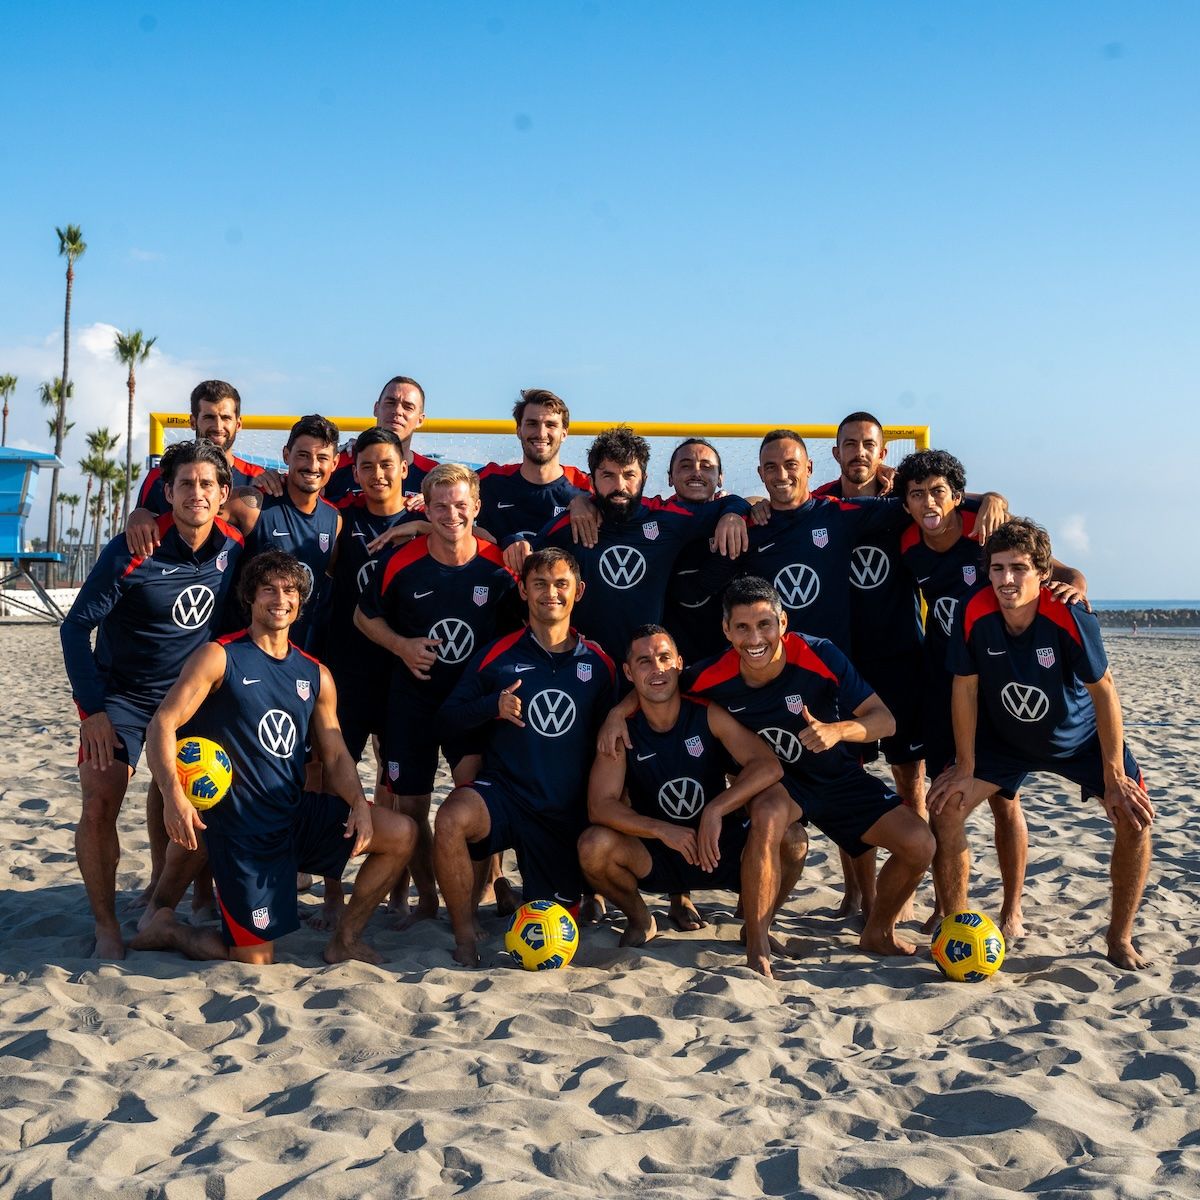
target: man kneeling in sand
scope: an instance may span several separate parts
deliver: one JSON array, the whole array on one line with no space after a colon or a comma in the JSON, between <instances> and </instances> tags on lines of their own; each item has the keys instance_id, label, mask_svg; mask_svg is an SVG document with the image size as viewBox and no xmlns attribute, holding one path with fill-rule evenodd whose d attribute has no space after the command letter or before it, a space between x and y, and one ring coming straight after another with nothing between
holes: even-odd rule
<instances>
[{"instance_id":1,"label":"man kneeling in sand","mask_svg":"<svg viewBox=\"0 0 1200 1200\"><path fill-rule=\"evenodd\" d=\"M1115 831L1111 865L1112 911L1107 937L1109 961L1130 971L1149 965L1133 943L1133 923L1148 873L1154 812L1137 764L1124 743L1120 703L1102 644L1098 620L1090 611L1058 601L1047 587L1052 565L1050 540L1044 528L1018 518L994 532L983 547L989 585L957 608L948 651L948 665L953 672L952 715L957 762L935 782L927 801L937 843L933 872L947 913L968 908L969 857L965 837L965 820L982 802L996 796L1011 804L1029 772L1051 772L1080 786L1082 798L1099 797Z\"/></svg>"},{"instance_id":2,"label":"man kneeling in sand","mask_svg":"<svg viewBox=\"0 0 1200 1200\"><path fill-rule=\"evenodd\" d=\"M290 643L288 634L309 594L310 578L302 564L282 551L265 551L247 565L238 584L239 597L251 614L250 628L200 648L190 658L150 724L147 741L149 764L164 796L165 825L172 843L160 881L132 949L174 949L194 959L228 959L261 965L274 962L274 941L299 927L296 898L297 871L340 877L348 858L366 852L350 902L323 955L328 962L380 959L360 937L368 918L406 865L416 842L416 826L408 816L369 806L337 723L335 689L328 669ZM201 817L182 791L174 766L179 731L218 742L231 759L233 782L227 795ZM222 934L179 924L172 909L207 854L217 887ZM310 739L323 764L325 782L337 795L302 792Z\"/></svg>"},{"instance_id":3,"label":"man kneeling in sand","mask_svg":"<svg viewBox=\"0 0 1200 1200\"><path fill-rule=\"evenodd\" d=\"M588 803L591 825L579 839L580 861L589 884L620 907L629 920L621 946L644 945L658 931L639 889L676 895L696 888L740 890L746 917L745 937L749 967L770 977L769 928L774 915L801 875L808 842L802 823L790 820L791 799L780 783L784 768L768 745L719 706L680 695L679 679L683 664L672 636L661 626L650 624L635 630L622 669L634 687L638 708L627 724L629 748L618 739L615 755L598 754L590 774Z\"/></svg>"}]
</instances>

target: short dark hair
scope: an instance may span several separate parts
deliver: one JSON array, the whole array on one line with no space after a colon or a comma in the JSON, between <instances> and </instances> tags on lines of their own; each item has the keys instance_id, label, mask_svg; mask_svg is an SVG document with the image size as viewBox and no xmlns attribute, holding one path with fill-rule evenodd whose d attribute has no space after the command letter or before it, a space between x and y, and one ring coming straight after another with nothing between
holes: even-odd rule
<instances>
[{"instance_id":1,"label":"short dark hair","mask_svg":"<svg viewBox=\"0 0 1200 1200\"><path fill-rule=\"evenodd\" d=\"M193 419L197 418L199 413L199 406L202 401L214 404L227 399L234 400L236 414L240 417L241 411L241 399L238 390L227 382L220 380L208 380L200 383L192 391L190 397L190 411Z\"/></svg>"},{"instance_id":2,"label":"short dark hair","mask_svg":"<svg viewBox=\"0 0 1200 1200\"><path fill-rule=\"evenodd\" d=\"M522 583L526 582L530 574L539 569L552 568L557 564L563 564L571 571L578 584L581 580L581 571L577 559L567 551L558 547L548 546L533 552L526 556L521 568L520 577Z\"/></svg>"},{"instance_id":3,"label":"short dark hair","mask_svg":"<svg viewBox=\"0 0 1200 1200\"><path fill-rule=\"evenodd\" d=\"M660 624L654 623L645 623L635 628L630 635L625 654L625 661L630 661L633 645L637 641L645 638L663 635L667 636L678 653L678 648L674 638L670 631Z\"/></svg>"},{"instance_id":4,"label":"short dark hair","mask_svg":"<svg viewBox=\"0 0 1200 1200\"><path fill-rule=\"evenodd\" d=\"M893 493L902 501L906 501L908 485L935 477L944 477L954 493L961 498L966 489L966 473L962 463L946 450L921 450L908 455L900 462L893 483Z\"/></svg>"},{"instance_id":5,"label":"short dark hair","mask_svg":"<svg viewBox=\"0 0 1200 1200\"><path fill-rule=\"evenodd\" d=\"M804 440L796 431L786 428L778 428L768 432L761 440L759 449L760 453L767 445L780 440L792 440L798 443L807 455L808 449Z\"/></svg>"},{"instance_id":6,"label":"short dark hair","mask_svg":"<svg viewBox=\"0 0 1200 1200\"><path fill-rule=\"evenodd\" d=\"M845 416L838 424L835 441L840 440L840 435L843 427L851 423L869 423L879 428L882 434L883 428L882 423L872 414L866 411L858 411Z\"/></svg>"},{"instance_id":7,"label":"short dark hair","mask_svg":"<svg viewBox=\"0 0 1200 1200\"><path fill-rule=\"evenodd\" d=\"M218 485L229 488L232 482L231 469L223 451L207 438L174 443L167 448L158 463L164 485L172 486L179 469L183 466L195 463L209 463L215 468Z\"/></svg>"},{"instance_id":8,"label":"short dark hair","mask_svg":"<svg viewBox=\"0 0 1200 1200\"><path fill-rule=\"evenodd\" d=\"M695 445L707 448L712 451L716 458L719 474L723 474L722 462L719 450L708 439L701 437L690 437L679 443L672 452L668 467L668 476L673 472L677 457L686 447Z\"/></svg>"},{"instance_id":9,"label":"short dark hair","mask_svg":"<svg viewBox=\"0 0 1200 1200\"><path fill-rule=\"evenodd\" d=\"M726 622L730 620L733 608L740 605L747 605L763 602L768 603L777 616L782 616L784 609L781 598L775 588L763 578L754 576L746 576L733 580L725 590L722 597L722 609L723 617Z\"/></svg>"},{"instance_id":10,"label":"short dark hair","mask_svg":"<svg viewBox=\"0 0 1200 1200\"><path fill-rule=\"evenodd\" d=\"M299 438L305 436L314 438L322 444L337 447L340 436L337 426L319 414L311 414L300 418L292 427L285 445L289 450Z\"/></svg>"},{"instance_id":11,"label":"short dark hair","mask_svg":"<svg viewBox=\"0 0 1200 1200\"><path fill-rule=\"evenodd\" d=\"M522 421L526 408L532 404L561 415L564 430L569 428L570 418L568 406L559 396L547 389L522 389L519 400L513 406L513 419L519 428Z\"/></svg>"},{"instance_id":12,"label":"short dark hair","mask_svg":"<svg viewBox=\"0 0 1200 1200\"><path fill-rule=\"evenodd\" d=\"M357 435L354 444L354 454L356 461L359 454L374 445L383 444L390 446L395 449L400 459L404 460L404 450L402 441L392 430L377 426L373 426Z\"/></svg>"},{"instance_id":13,"label":"short dark hair","mask_svg":"<svg viewBox=\"0 0 1200 1200\"><path fill-rule=\"evenodd\" d=\"M388 380L381 389L378 397L376 403L377 404L382 400L385 392L390 388L396 385L406 385L415 387L420 395L422 411L424 411L426 400L424 390L420 384L414 379L410 377L402 376L397 375Z\"/></svg>"},{"instance_id":14,"label":"short dark hair","mask_svg":"<svg viewBox=\"0 0 1200 1200\"><path fill-rule=\"evenodd\" d=\"M621 467L635 462L646 472L650 455L650 446L646 439L635 433L631 426L620 424L604 431L597 436L589 448L587 458L589 473L594 474L600 463L608 459Z\"/></svg>"},{"instance_id":15,"label":"short dark hair","mask_svg":"<svg viewBox=\"0 0 1200 1200\"><path fill-rule=\"evenodd\" d=\"M292 555L280 550L271 549L257 554L244 566L238 580L237 593L239 601L249 611L261 584L272 578L280 578L286 583L294 583L299 591L301 607L308 601L312 586L311 576L302 563Z\"/></svg>"},{"instance_id":16,"label":"short dark hair","mask_svg":"<svg viewBox=\"0 0 1200 1200\"><path fill-rule=\"evenodd\" d=\"M1040 576L1047 577L1051 571L1053 560L1050 538L1045 528L1027 518L1016 517L1002 525L989 536L984 546L983 553L985 571L990 571L992 555L1000 552L1013 551L1028 554L1032 564Z\"/></svg>"}]
</instances>

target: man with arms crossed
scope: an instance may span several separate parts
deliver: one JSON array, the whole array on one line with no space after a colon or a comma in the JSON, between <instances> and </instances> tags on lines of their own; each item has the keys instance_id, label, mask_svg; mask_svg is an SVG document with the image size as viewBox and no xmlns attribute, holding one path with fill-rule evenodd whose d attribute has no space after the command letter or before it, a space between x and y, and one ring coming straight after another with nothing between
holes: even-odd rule
<instances>
[{"instance_id":1,"label":"man with arms crossed","mask_svg":"<svg viewBox=\"0 0 1200 1200\"><path fill-rule=\"evenodd\" d=\"M406 862L417 836L411 819L385 810L372 813L336 722L336 693L328 670L288 641L309 587L309 576L295 557L271 550L249 562L239 581L239 594L251 613L249 629L204 646L191 657L154 718L148 736L148 757L165 799L166 826L173 844L154 908L131 944L134 949L174 949L193 959L228 959L257 964L274 962L274 941L299 927L296 899L297 870L340 875L349 857L366 852L351 899L323 955L328 963L355 959L375 963L380 958L360 937L366 922ZM175 768L176 742L181 733L213 739L224 748L232 763L233 782L228 794L202 816L183 795ZM170 907L200 857L195 853L201 841L216 883L222 933L180 925ZM310 738L322 761L326 785L339 796L302 793Z\"/></svg>"},{"instance_id":2,"label":"man with arms crossed","mask_svg":"<svg viewBox=\"0 0 1200 1200\"><path fill-rule=\"evenodd\" d=\"M780 781L784 770L769 746L717 705L680 695L679 680L683 664L670 634L661 626L647 625L635 630L623 668L640 706L627 724L630 752L618 741L615 756L597 755L589 782L588 812L592 823L579 840L580 861L589 884L620 907L629 920L620 945L643 945L655 936L658 928L638 889L676 894L698 888L740 891L746 917L745 939L749 967L770 977L769 929L773 916L801 875L808 840L799 821L787 823L792 804Z\"/></svg>"},{"instance_id":3,"label":"man with arms crossed","mask_svg":"<svg viewBox=\"0 0 1200 1200\"><path fill-rule=\"evenodd\" d=\"M435 832L435 867L455 938L454 960L465 966L479 965L478 932L474 916L489 856L514 848L522 876L524 900L555 899L569 908L578 905L583 888L576 843L586 823L586 786L598 728L614 701L615 670L606 653L572 629L572 612L584 589L576 560L564 550L551 547L529 554L522 566L520 593L528 607L528 626L491 643L470 664L440 712L443 738L484 730L483 763L473 783L456 788L438 810Z\"/></svg>"},{"instance_id":4,"label":"man with arms crossed","mask_svg":"<svg viewBox=\"0 0 1200 1200\"><path fill-rule=\"evenodd\" d=\"M948 913L968 909L969 860L964 821L983 801L995 796L1010 803L1030 772L1049 771L1080 786L1083 799L1099 796L1115 832L1111 865L1112 913L1107 935L1108 959L1122 969L1135 970L1149 965L1133 942L1133 926L1149 867L1154 812L1137 765L1124 742L1121 709L1094 614L1056 599L1047 588L1052 566L1050 539L1039 525L1017 519L990 535L983 554L989 584L959 608L950 639L949 662L954 674L952 708L956 763L930 790L929 809L938 844L933 868Z\"/></svg>"},{"instance_id":5,"label":"man with arms crossed","mask_svg":"<svg viewBox=\"0 0 1200 1200\"><path fill-rule=\"evenodd\" d=\"M96 954L105 958L123 958L124 946L115 912L115 874L120 852L116 824L129 781L137 764L152 716L191 653L215 635L242 549L241 533L216 516L229 495L229 466L221 450L206 440L174 444L164 454L161 467L170 512L158 519L154 557L131 554L124 534L110 540L85 582L60 631L67 673L81 718L80 779L84 807L76 833L76 854L96 923ZM92 630L98 629L94 653L89 641Z\"/></svg>"}]
</instances>

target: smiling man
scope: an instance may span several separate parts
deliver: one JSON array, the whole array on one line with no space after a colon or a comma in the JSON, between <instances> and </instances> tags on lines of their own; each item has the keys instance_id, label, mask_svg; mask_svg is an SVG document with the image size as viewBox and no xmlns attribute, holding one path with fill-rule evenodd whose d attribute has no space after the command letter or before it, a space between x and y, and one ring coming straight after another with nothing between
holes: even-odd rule
<instances>
[{"instance_id":1,"label":"smiling man","mask_svg":"<svg viewBox=\"0 0 1200 1200\"><path fill-rule=\"evenodd\" d=\"M952 705L956 766L930 789L929 809L938 844L934 865L941 895L949 913L968 908L969 861L965 835L965 819L984 801L994 797L1011 804L1029 772L1051 772L1080 787L1082 799L1099 797L1115 832L1111 866L1112 910L1107 936L1108 959L1123 970L1135 970L1149 965L1133 942L1133 925L1149 869L1154 812L1137 764L1124 742L1121 709L1094 614L1056 599L1047 587L1053 562L1048 534L1029 520L1014 520L990 536L985 546L983 565L989 584L959 607L950 641L949 662L954 673Z\"/></svg>"}]
</instances>

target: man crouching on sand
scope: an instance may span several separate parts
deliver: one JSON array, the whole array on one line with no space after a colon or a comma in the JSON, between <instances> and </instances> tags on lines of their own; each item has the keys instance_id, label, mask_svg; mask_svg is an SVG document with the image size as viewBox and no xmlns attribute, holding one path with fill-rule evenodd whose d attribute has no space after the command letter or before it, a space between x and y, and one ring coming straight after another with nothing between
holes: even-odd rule
<instances>
[{"instance_id":1,"label":"man crouching on sand","mask_svg":"<svg viewBox=\"0 0 1200 1200\"><path fill-rule=\"evenodd\" d=\"M297 560L279 551L267 551L250 561L238 583L239 597L251 614L250 628L205 646L192 655L149 726L147 744L150 767L163 793L166 830L172 842L161 880L131 947L135 949L174 949L193 959L225 959L261 965L274 962L274 940L298 928L296 872L339 877L348 859L366 851L350 903L324 953L325 961L379 961L378 956L360 937L367 920L408 861L417 838L414 822L403 814L370 808L336 721L336 692L327 668L289 643L288 635L310 590L309 575ZM225 749L232 763L233 782L228 794L202 817L183 794L175 769L176 739L182 733L210 738ZM218 894L222 933L181 925L172 910L207 852ZM337 796L302 792L309 740L322 760L325 780Z\"/></svg>"},{"instance_id":2,"label":"man crouching on sand","mask_svg":"<svg viewBox=\"0 0 1200 1200\"><path fill-rule=\"evenodd\" d=\"M619 739L613 756L598 754L591 771L588 805L592 824L579 839L580 860L589 884L619 906L629 920L620 945L644 945L658 932L639 889L677 895L696 888L740 890L747 920L745 935L749 967L770 977L769 928L772 916L800 877L808 839L800 821L790 821L791 798L780 784L784 768L768 745L719 706L680 695L679 680L683 664L672 636L660 625L646 625L634 631L623 668L636 693L638 708L628 722L629 751Z\"/></svg>"}]
</instances>

